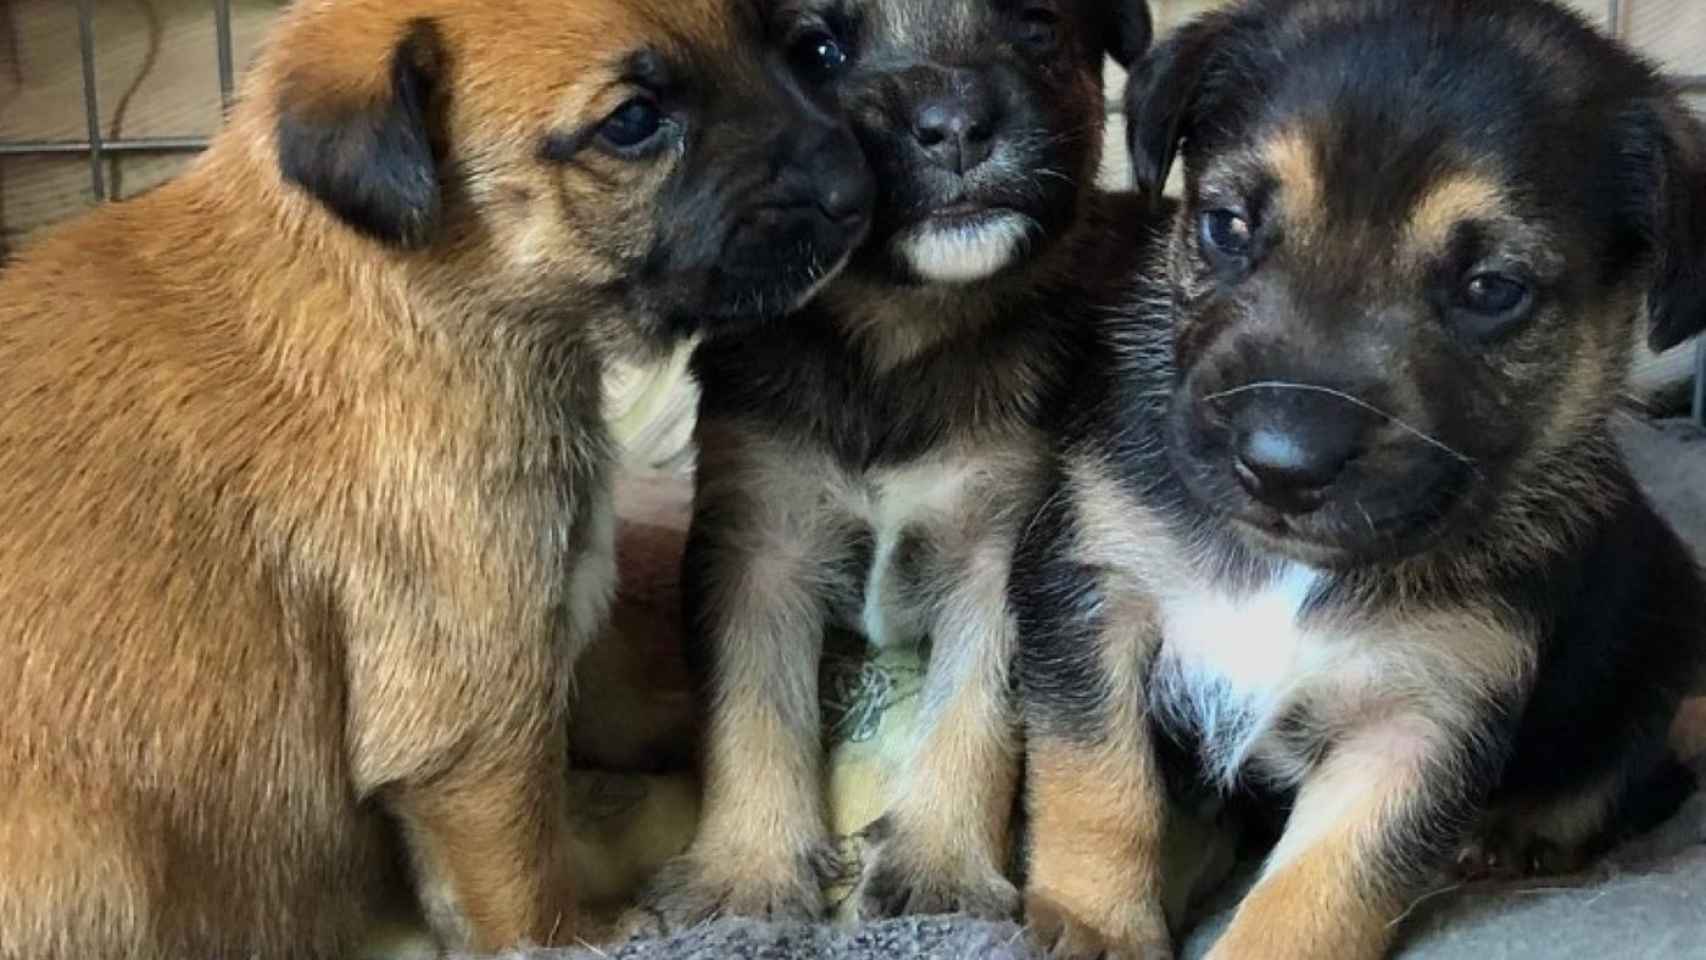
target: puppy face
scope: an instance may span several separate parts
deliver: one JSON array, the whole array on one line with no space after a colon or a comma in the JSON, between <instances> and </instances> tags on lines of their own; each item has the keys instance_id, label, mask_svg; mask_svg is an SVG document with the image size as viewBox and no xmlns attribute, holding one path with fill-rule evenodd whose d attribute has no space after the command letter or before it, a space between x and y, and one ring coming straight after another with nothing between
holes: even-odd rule
<instances>
[{"instance_id":1,"label":"puppy face","mask_svg":"<svg viewBox=\"0 0 1706 960\"><path fill-rule=\"evenodd\" d=\"M954 283L980 280L1023 260L1074 220L1080 194L1095 180L1103 125L1102 70L1106 51L1124 63L1148 47L1150 18L1143 0L933 0L792 0L810 45L848 63L845 73L829 86L851 116L883 188L873 238L861 263L901 280Z\"/></svg>"},{"instance_id":2,"label":"puppy face","mask_svg":"<svg viewBox=\"0 0 1706 960\"><path fill-rule=\"evenodd\" d=\"M794 30L778 15L737 0L337 0L299 7L267 72L277 101L277 153L284 178L333 211L344 223L398 255L429 254L471 298L515 303L542 315L585 313L589 290L608 295L649 335L688 332L705 319L789 311L839 266L866 231L872 184L856 140L822 97L800 79L782 43Z\"/></svg>"},{"instance_id":3,"label":"puppy face","mask_svg":"<svg viewBox=\"0 0 1706 960\"><path fill-rule=\"evenodd\" d=\"M1175 465L1192 491L1260 544L1326 567L1408 555L1518 497L1564 496L1592 470L1573 450L1601 425L1620 389L1631 328L1646 307L1655 346L1673 344L1706 324L1706 137L1648 69L1559 9L1531 0L1463 4L1406 0L1257 2L1186 28L1139 71L1132 93L1134 158L1152 189L1163 179L1175 145L1185 142L1186 194L1166 266L1177 306L1175 385L1168 440Z\"/></svg>"}]
</instances>

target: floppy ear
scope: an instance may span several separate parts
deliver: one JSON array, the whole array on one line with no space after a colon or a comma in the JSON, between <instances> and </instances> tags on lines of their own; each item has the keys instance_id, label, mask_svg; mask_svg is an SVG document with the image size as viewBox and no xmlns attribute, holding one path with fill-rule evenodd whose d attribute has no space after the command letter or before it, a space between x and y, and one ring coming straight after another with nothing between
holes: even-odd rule
<instances>
[{"instance_id":1,"label":"floppy ear","mask_svg":"<svg viewBox=\"0 0 1706 960\"><path fill-rule=\"evenodd\" d=\"M1199 83L1224 25L1221 19L1212 14L1185 25L1131 69L1126 95L1127 137L1136 187L1154 200L1161 196L1174 162L1178 145L1187 133L1196 112Z\"/></svg>"},{"instance_id":2,"label":"floppy ear","mask_svg":"<svg viewBox=\"0 0 1706 960\"><path fill-rule=\"evenodd\" d=\"M286 72L280 84L277 127L278 159L284 179L306 190L346 224L368 237L409 250L430 244L440 220L441 194L431 112L445 62L440 35L430 21L415 21L370 64L349 64L329 55Z\"/></svg>"},{"instance_id":3,"label":"floppy ear","mask_svg":"<svg viewBox=\"0 0 1706 960\"><path fill-rule=\"evenodd\" d=\"M1103 10L1101 26L1105 32L1105 50L1120 67L1128 68L1148 51L1153 39L1153 21L1147 0L1089 0Z\"/></svg>"},{"instance_id":4,"label":"floppy ear","mask_svg":"<svg viewBox=\"0 0 1706 960\"><path fill-rule=\"evenodd\" d=\"M1648 296L1649 344L1655 352L1665 351L1706 330L1706 128L1682 106L1670 100L1657 107L1657 149L1653 150L1650 176L1656 181L1649 197L1654 224L1655 284Z\"/></svg>"}]
</instances>

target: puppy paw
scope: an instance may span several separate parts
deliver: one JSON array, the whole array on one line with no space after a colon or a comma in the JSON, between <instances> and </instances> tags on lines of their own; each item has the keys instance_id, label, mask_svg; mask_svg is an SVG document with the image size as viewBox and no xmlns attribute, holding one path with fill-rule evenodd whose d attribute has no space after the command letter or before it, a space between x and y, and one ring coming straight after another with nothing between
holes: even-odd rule
<instances>
[{"instance_id":1,"label":"puppy paw","mask_svg":"<svg viewBox=\"0 0 1706 960\"><path fill-rule=\"evenodd\" d=\"M740 917L778 922L804 922L820 920L825 908L816 857L800 857L797 865L778 865L765 870L755 861L731 857L708 857L689 852L665 864L647 886L635 905L618 921L617 932L623 939L666 936L724 917Z\"/></svg>"},{"instance_id":2,"label":"puppy paw","mask_svg":"<svg viewBox=\"0 0 1706 960\"><path fill-rule=\"evenodd\" d=\"M1130 931L1120 934L1103 931L1075 916L1046 897L1032 895L1025 898L1026 935L1052 960L1173 960L1175 955L1170 937L1162 930L1146 935Z\"/></svg>"},{"instance_id":3,"label":"puppy paw","mask_svg":"<svg viewBox=\"0 0 1706 960\"><path fill-rule=\"evenodd\" d=\"M853 894L859 918L865 920L911 915L964 914L988 920L1011 920L1017 915L1020 897L1015 886L996 869L970 856L929 857L933 846L909 837L906 832L895 829L891 818L881 818L865 830L867 852L859 883Z\"/></svg>"},{"instance_id":4,"label":"puppy paw","mask_svg":"<svg viewBox=\"0 0 1706 960\"><path fill-rule=\"evenodd\" d=\"M1585 866L1586 856L1581 850L1558 845L1543 838L1502 833L1494 833L1471 840L1458 851L1451 872L1455 879L1466 882L1519 880L1573 873Z\"/></svg>"}]
</instances>

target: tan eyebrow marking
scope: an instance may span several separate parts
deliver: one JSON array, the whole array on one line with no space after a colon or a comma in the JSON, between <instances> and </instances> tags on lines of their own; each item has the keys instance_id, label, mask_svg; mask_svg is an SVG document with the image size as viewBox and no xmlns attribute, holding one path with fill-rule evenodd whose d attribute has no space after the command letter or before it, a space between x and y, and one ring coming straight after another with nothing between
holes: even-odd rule
<instances>
[{"instance_id":1,"label":"tan eyebrow marking","mask_svg":"<svg viewBox=\"0 0 1706 960\"><path fill-rule=\"evenodd\" d=\"M1405 226L1404 235L1411 249L1422 251L1436 251L1447 242L1454 227L1466 219L1490 217L1502 213L1505 205L1505 194L1498 184L1480 174L1470 173L1449 174L1433 185L1412 207Z\"/></svg>"},{"instance_id":2,"label":"tan eyebrow marking","mask_svg":"<svg viewBox=\"0 0 1706 960\"><path fill-rule=\"evenodd\" d=\"M1277 200L1287 223L1294 229L1319 222L1323 218L1325 194L1316 160L1316 151L1312 139L1299 129L1284 129L1264 143L1258 151L1279 184Z\"/></svg>"}]
</instances>

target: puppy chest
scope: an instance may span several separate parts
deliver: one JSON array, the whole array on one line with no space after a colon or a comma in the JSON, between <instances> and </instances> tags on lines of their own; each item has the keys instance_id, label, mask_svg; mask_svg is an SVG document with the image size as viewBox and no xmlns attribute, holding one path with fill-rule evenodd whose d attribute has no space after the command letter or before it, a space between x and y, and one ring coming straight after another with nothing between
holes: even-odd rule
<instances>
[{"instance_id":1,"label":"puppy chest","mask_svg":"<svg viewBox=\"0 0 1706 960\"><path fill-rule=\"evenodd\" d=\"M859 627L876 646L918 642L931 632L932 624L951 590L973 577L976 560L992 541L1004 542L1004 509L1018 494L998 458L962 458L912 468L886 471L870 478L869 495L861 513L871 535L872 553L859 612Z\"/></svg>"},{"instance_id":2,"label":"puppy chest","mask_svg":"<svg viewBox=\"0 0 1706 960\"><path fill-rule=\"evenodd\" d=\"M1286 569L1260 589L1247 593L1229 593L1212 586L1173 593L1162 600L1163 646L1150 679L1150 696L1156 719L1186 742L1198 744L1204 775L1229 787L1247 772L1283 782L1296 780L1316 748L1306 732L1310 725L1296 722L1321 692L1357 669L1356 647L1345 638L1310 625L1304 608L1321 575L1298 565Z\"/></svg>"}]
</instances>

